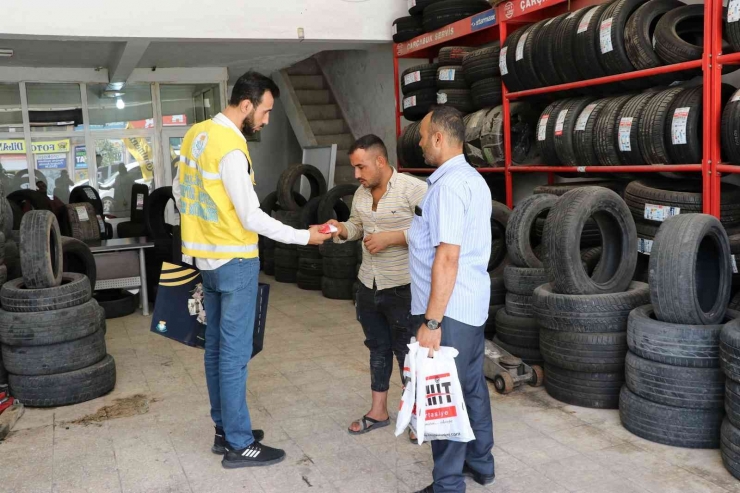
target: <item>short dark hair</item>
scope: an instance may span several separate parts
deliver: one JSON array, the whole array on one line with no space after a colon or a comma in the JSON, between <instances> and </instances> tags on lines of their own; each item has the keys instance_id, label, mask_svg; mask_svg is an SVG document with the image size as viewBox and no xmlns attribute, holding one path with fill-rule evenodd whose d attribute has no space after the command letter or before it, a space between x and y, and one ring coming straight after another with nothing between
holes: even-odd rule
<instances>
[{"instance_id":1,"label":"short dark hair","mask_svg":"<svg viewBox=\"0 0 740 493\"><path fill-rule=\"evenodd\" d=\"M349 156L359 149L368 150L372 148L378 149L383 157L387 160L388 156L387 148L382 139L376 135L372 134L368 134L358 139L353 143L348 152Z\"/></svg>"},{"instance_id":2,"label":"short dark hair","mask_svg":"<svg viewBox=\"0 0 740 493\"><path fill-rule=\"evenodd\" d=\"M234 106L238 106L243 100L250 100L255 107L261 104L265 92L269 91L274 98L278 98L280 93L279 89L273 80L266 76L257 72L251 70L240 76L234 86L229 101L229 105Z\"/></svg>"},{"instance_id":3,"label":"short dark hair","mask_svg":"<svg viewBox=\"0 0 740 493\"><path fill-rule=\"evenodd\" d=\"M461 144L465 143L465 126L462 113L454 107L445 105L434 106L431 111L431 127L432 131L439 131L446 135L452 141Z\"/></svg>"}]
</instances>

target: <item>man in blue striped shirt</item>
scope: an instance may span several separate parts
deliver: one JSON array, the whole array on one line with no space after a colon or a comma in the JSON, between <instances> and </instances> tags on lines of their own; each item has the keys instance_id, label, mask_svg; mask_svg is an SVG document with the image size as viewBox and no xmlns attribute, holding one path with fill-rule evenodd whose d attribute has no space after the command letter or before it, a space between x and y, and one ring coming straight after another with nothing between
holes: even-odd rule
<instances>
[{"instance_id":1,"label":"man in blue striped shirt","mask_svg":"<svg viewBox=\"0 0 740 493\"><path fill-rule=\"evenodd\" d=\"M492 200L488 186L478 172L468 164L463 154L465 128L460 112L448 106L441 106L432 110L421 122L421 145L426 163L438 169L428 179L428 192L415 214L409 233L409 246L412 301L411 311L417 331L417 339L422 347L438 350L441 345L454 347L459 353L455 361L471 425L476 439L467 443L437 440L432 442L434 461L433 484L417 493L465 493L464 473L470 474L477 483L485 485L494 482L493 435L489 393L483 370L484 348L484 331L490 300L490 280L487 269L491 248L491 225Z\"/></svg>"}]
</instances>

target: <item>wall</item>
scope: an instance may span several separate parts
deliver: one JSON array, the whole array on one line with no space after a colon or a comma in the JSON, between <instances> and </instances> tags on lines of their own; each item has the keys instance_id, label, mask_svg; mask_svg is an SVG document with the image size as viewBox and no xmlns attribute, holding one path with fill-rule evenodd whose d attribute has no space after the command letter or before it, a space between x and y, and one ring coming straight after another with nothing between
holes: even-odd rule
<instances>
[{"instance_id":1,"label":"wall","mask_svg":"<svg viewBox=\"0 0 740 493\"><path fill-rule=\"evenodd\" d=\"M77 37L181 39L189 38L212 39L262 39L269 40L298 39L297 28L304 28L305 39L322 40L391 41L391 21L406 14L407 2L396 0L271 0L268 7L263 0L219 0L217 8L208 8L206 3L192 0L128 0L114 9L106 9L105 4L95 0L27 0L4 2L0 25L0 34L14 36L56 36L69 37L72 32Z\"/></svg>"},{"instance_id":2,"label":"wall","mask_svg":"<svg viewBox=\"0 0 740 493\"><path fill-rule=\"evenodd\" d=\"M392 44L388 43L362 51L357 50L345 51L328 51L317 54L316 58L319 62L334 93L336 100L345 113L349 126L356 137L371 133L376 134L385 141L391 161L395 165L396 147L396 135L394 115L394 96Z\"/></svg>"},{"instance_id":3,"label":"wall","mask_svg":"<svg viewBox=\"0 0 740 493\"><path fill-rule=\"evenodd\" d=\"M280 175L289 165L302 162L302 151L295 136L279 99L277 99L270 117L270 123L260 132L260 142L249 142L249 149L254 164L257 184L255 188L258 196L262 200L268 194L276 189L278 179Z\"/></svg>"}]
</instances>

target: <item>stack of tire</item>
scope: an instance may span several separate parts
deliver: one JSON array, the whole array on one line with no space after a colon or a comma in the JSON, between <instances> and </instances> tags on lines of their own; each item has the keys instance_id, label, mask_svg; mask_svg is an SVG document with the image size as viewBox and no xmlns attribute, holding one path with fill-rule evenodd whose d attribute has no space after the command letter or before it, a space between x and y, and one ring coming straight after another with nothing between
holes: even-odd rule
<instances>
[{"instance_id":1,"label":"stack of tire","mask_svg":"<svg viewBox=\"0 0 740 493\"><path fill-rule=\"evenodd\" d=\"M406 126L402 131L397 142L397 157L399 165L406 169L417 168L429 168L424 159L422 150L419 144L421 139L420 128L420 122L417 121Z\"/></svg>"},{"instance_id":2,"label":"stack of tire","mask_svg":"<svg viewBox=\"0 0 740 493\"><path fill-rule=\"evenodd\" d=\"M535 318L532 305L532 296L537 287L548 282L541 258L536 254L542 250L533 248L531 239L537 218L546 215L558 200L557 196L543 194L530 196L515 207L509 218L505 234L507 251L511 264L504 268L504 281L506 290L505 308L496 313L496 337L493 341L515 356L522 358L527 364L541 364L542 358L539 348L539 327Z\"/></svg>"},{"instance_id":3,"label":"stack of tire","mask_svg":"<svg viewBox=\"0 0 740 493\"><path fill-rule=\"evenodd\" d=\"M502 98L502 85L499 68L500 43L496 42L489 46L470 51L464 55L461 64L464 77L470 89L472 102L475 109L491 108L501 104Z\"/></svg>"},{"instance_id":4,"label":"stack of tire","mask_svg":"<svg viewBox=\"0 0 740 493\"><path fill-rule=\"evenodd\" d=\"M300 245L297 247L298 259L298 271L296 277L296 281L297 285L300 289L317 291L321 289L321 279L323 276L323 260L318 245ZM310 199L301 210L300 219L300 227L305 229L312 225L320 224L321 223L318 219L318 208L325 195Z\"/></svg>"},{"instance_id":5,"label":"stack of tire","mask_svg":"<svg viewBox=\"0 0 740 493\"><path fill-rule=\"evenodd\" d=\"M409 16L402 17L393 21L392 26L393 42L400 43L409 40L426 32L432 32L454 22L471 16L490 8L489 2L482 0L409 0Z\"/></svg>"},{"instance_id":6,"label":"stack of tire","mask_svg":"<svg viewBox=\"0 0 740 493\"><path fill-rule=\"evenodd\" d=\"M276 192L277 202L281 208L274 213L274 218L285 224L297 229L305 228L304 224L305 218L304 206L317 203L314 199L318 199L327 192L326 181L322 173L314 166L302 164L292 166L283 172L279 178ZM299 261L298 246L294 244L287 244L276 242L274 249L274 274L276 282L291 283L296 283L298 279ZM302 178L306 178L310 186L310 197L308 202L296 192ZM311 282L306 279L307 284L301 283L308 286ZM309 254L306 249L304 256ZM276 210L270 206L271 211Z\"/></svg>"},{"instance_id":7,"label":"stack of tire","mask_svg":"<svg viewBox=\"0 0 740 493\"><path fill-rule=\"evenodd\" d=\"M8 372L11 394L28 406L44 407L74 404L101 396L113 389L116 377L115 362L106 352L105 337L105 319L103 311L91 296L91 284L85 275L74 273L63 273L62 239L56 218L50 211L30 211L24 215L20 226L22 278L5 283L0 291L0 340L3 363Z\"/></svg>"},{"instance_id":8,"label":"stack of tire","mask_svg":"<svg viewBox=\"0 0 740 493\"><path fill-rule=\"evenodd\" d=\"M504 271L510 260L507 255L506 230L512 211L503 203L493 201L491 221L492 231L492 247L487 269L490 277L490 292L489 315L486 323L485 332L486 339L493 340L496 333L496 315L505 308L506 298L506 289L504 275Z\"/></svg>"},{"instance_id":9,"label":"stack of tire","mask_svg":"<svg viewBox=\"0 0 740 493\"><path fill-rule=\"evenodd\" d=\"M670 217L678 214L701 213L703 200L701 180L654 179L632 180L625 189L625 200L635 220L638 237L638 262L635 274L635 280L647 282L649 261L654 239L662 222ZM740 225L740 187L730 184L723 184L721 192L721 221L726 229L733 229Z\"/></svg>"},{"instance_id":10,"label":"stack of tire","mask_svg":"<svg viewBox=\"0 0 740 493\"><path fill-rule=\"evenodd\" d=\"M435 63L413 66L403 72L401 78L401 89L404 96L402 103L402 109L404 118L412 122L416 122L421 120L437 102L437 94L436 90L439 64Z\"/></svg>"},{"instance_id":11,"label":"stack of tire","mask_svg":"<svg viewBox=\"0 0 740 493\"><path fill-rule=\"evenodd\" d=\"M345 300L353 300L357 288L356 283L358 271L358 266L362 261L362 246L360 241L349 241L342 243L336 243L332 240L328 240L319 247L322 259L323 276L321 280L321 288L323 296L330 299ZM344 197L353 196L358 189L358 185L337 185L323 197L318 208L318 218L320 223L324 223L329 220L342 215L342 210L348 206L342 201Z\"/></svg>"},{"instance_id":12,"label":"stack of tire","mask_svg":"<svg viewBox=\"0 0 740 493\"><path fill-rule=\"evenodd\" d=\"M726 378L725 395L725 407L726 417L722 424L720 438L720 446L722 458L726 469L736 478L740 480L740 317L736 312L735 319L725 325L720 334L719 352L720 364ZM734 309L740 308L740 295L736 295L728 308L728 314Z\"/></svg>"},{"instance_id":13,"label":"stack of tire","mask_svg":"<svg viewBox=\"0 0 740 493\"><path fill-rule=\"evenodd\" d=\"M512 92L597 78L700 59L703 52L704 7L700 4L686 5L677 0L616 0L599 5L587 7L520 28L509 35L502 46L501 73L507 88ZM593 87L589 87L574 91L586 94L607 93L623 90L633 90L651 86L666 85L678 80L687 80L699 74L699 69L635 79ZM726 37L735 50L739 49L740 37L728 31Z\"/></svg>"},{"instance_id":14,"label":"stack of tire","mask_svg":"<svg viewBox=\"0 0 740 493\"><path fill-rule=\"evenodd\" d=\"M471 92L464 70L462 63L465 55L472 50L466 47L445 47L439 51L436 83L437 93L437 104L451 106L466 114L470 113L476 109L472 99Z\"/></svg>"},{"instance_id":15,"label":"stack of tire","mask_svg":"<svg viewBox=\"0 0 740 493\"><path fill-rule=\"evenodd\" d=\"M631 310L649 302L649 290L646 284L632 281L637 258L635 225L628 207L618 194L605 187L578 187L567 192L552 206L545 222L543 241L544 273L548 282L534 290L533 309L540 331L540 351L545 362L546 390L555 399L574 405L593 408L618 408L620 389L624 381L624 363L627 350L627 320ZM603 237L599 261L591 274L582 258L580 247L582 226L593 217Z\"/></svg>"},{"instance_id":16,"label":"stack of tire","mask_svg":"<svg viewBox=\"0 0 740 493\"><path fill-rule=\"evenodd\" d=\"M718 448L720 444L720 430L724 415L725 377L720 366L720 337L726 322L737 317L740 313L727 310L732 275L728 237L720 222L712 216L700 214L682 214L666 220L659 228L652 247L649 279L651 304L634 309L629 317L628 338L629 352L626 358L626 384L620 393L620 417L624 427L637 436L662 444L692 448Z\"/></svg>"}]
</instances>

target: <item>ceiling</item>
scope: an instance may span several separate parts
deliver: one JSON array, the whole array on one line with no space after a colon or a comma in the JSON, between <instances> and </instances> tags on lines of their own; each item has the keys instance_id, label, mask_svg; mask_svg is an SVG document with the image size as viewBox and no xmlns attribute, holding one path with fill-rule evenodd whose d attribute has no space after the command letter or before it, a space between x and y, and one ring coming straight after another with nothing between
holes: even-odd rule
<instances>
[{"instance_id":1,"label":"ceiling","mask_svg":"<svg viewBox=\"0 0 740 493\"><path fill-rule=\"evenodd\" d=\"M152 41L137 64L137 68L202 67L227 67L232 81L249 68L268 74L291 65L321 51L332 50L366 49L368 44L343 42L279 41L234 41ZM12 58L0 58L0 67L40 67L109 68L115 65L125 46L126 41L62 40L51 39L37 40L15 39L0 39L0 48L15 50Z\"/></svg>"}]
</instances>

